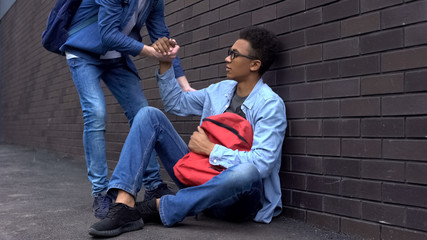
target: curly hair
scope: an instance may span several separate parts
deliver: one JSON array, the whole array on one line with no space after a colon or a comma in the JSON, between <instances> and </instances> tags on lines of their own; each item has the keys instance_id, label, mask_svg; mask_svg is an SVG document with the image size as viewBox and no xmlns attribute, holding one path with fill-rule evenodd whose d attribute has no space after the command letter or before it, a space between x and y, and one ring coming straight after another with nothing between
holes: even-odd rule
<instances>
[{"instance_id":1,"label":"curly hair","mask_svg":"<svg viewBox=\"0 0 427 240\"><path fill-rule=\"evenodd\" d=\"M262 76L270 67L274 62L277 56L278 49L279 47L279 43L277 38L275 34L261 27L252 26L241 30L239 38L243 39L249 42L253 50L251 55L258 58L261 62L261 66L259 70L259 75Z\"/></svg>"}]
</instances>

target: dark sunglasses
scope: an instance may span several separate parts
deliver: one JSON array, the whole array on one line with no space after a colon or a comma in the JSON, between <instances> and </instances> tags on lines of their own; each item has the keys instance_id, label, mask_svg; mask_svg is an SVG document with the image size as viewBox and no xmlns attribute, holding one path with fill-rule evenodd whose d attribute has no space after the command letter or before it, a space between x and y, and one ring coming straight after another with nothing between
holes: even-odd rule
<instances>
[{"instance_id":1,"label":"dark sunglasses","mask_svg":"<svg viewBox=\"0 0 427 240\"><path fill-rule=\"evenodd\" d=\"M237 57L243 57L253 60L257 60L258 58L253 56L249 56L238 53L236 50L233 50L229 49L228 52L228 56L230 56L231 60L233 60Z\"/></svg>"}]
</instances>

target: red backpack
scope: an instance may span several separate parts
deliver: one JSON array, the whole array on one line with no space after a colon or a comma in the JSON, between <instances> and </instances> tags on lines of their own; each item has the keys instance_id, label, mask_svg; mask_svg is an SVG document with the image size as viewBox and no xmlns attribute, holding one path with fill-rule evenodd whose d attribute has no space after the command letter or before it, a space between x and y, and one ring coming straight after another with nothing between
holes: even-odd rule
<instances>
[{"instance_id":1,"label":"red backpack","mask_svg":"<svg viewBox=\"0 0 427 240\"><path fill-rule=\"evenodd\" d=\"M250 151L253 141L253 130L251 124L245 119L237 114L226 112L225 113L204 118L201 126L206 133L210 141L216 144L219 144L233 150ZM188 186L195 186L204 184L213 177L221 173L225 168L221 166L211 165L209 162L209 156L197 154L198 153L190 152L177 162L173 169L176 177L184 184Z\"/></svg>"}]
</instances>

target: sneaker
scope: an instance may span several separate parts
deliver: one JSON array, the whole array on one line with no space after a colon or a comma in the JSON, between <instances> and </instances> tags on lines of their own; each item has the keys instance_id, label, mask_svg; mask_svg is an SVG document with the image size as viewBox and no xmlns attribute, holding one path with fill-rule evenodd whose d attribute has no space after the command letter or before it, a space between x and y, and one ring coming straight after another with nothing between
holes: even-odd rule
<instances>
[{"instance_id":1,"label":"sneaker","mask_svg":"<svg viewBox=\"0 0 427 240\"><path fill-rule=\"evenodd\" d=\"M107 194L104 196L100 194L94 198L93 207L92 207L95 217L99 219L104 219L106 216L108 212L113 199L113 198L111 195Z\"/></svg>"},{"instance_id":2,"label":"sneaker","mask_svg":"<svg viewBox=\"0 0 427 240\"><path fill-rule=\"evenodd\" d=\"M120 203L115 203L111 205L110 210L105 218L94 224L89 228L89 234L96 237L111 237L119 235L122 233L142 229L144 225L143 219L142 220L138 210L136 208L132 208L124 204Z\"/></svg>"},{"instance_id":3,"label":"sneaker","mask_svg":"<svg viewBox=\"0 0 427 240\"><path fill-rule=\"evenodd\" d=\"M161 220L159 212L157 210L156 202L156 198L154 198L149 200L145 200L141 202L136 202L135 208L139 211L140 215L145 223L155 222L156 223L161 223Z\"/></svg>"},{"instance_id":4,"label":"sneaker","mask_svg":"<svg viewBox=\"0 0 427 240\"><path fill-rule=\"evenodd\" d=\"M144 201L146 201L150 200L154 198L160 198L165 195L174 195L174 193L168 188L167 184L163 183L161 183L156 189L150 190L146 190L144 196Z\"/></svg>"}]
</instances>

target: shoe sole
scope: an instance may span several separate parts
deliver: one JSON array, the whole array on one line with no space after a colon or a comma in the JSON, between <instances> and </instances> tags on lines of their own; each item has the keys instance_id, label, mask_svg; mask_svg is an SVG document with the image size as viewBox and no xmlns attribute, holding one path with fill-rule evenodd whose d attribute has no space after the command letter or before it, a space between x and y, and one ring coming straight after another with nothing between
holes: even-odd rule
<instances>
[{"instance_id":1,"label":"shoe sole","mask_svg":"<svg viewBox=\"0 0 427 240\"><path fill-rule=\"evenodd\" d=\"M127 232L138 230L143 228L144 224L142 219L139 219L139 220L131 222L128 223L123 226L120 227L112 230L99 231L93 228L90 228L89 230L89 234L96 237L113 237L121 234Z\"/></svg>"}]
</instances>

